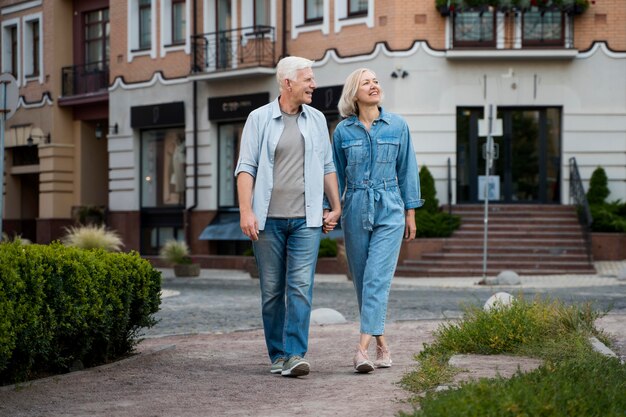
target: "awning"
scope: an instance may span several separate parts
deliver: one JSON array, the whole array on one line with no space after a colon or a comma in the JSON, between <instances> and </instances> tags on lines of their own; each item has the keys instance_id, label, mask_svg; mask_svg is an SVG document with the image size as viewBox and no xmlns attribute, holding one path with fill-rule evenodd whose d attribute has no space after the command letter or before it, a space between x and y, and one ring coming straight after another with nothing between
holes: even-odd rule
<instances>
[{"instance_id":1,"label":"awning","mask_svg":"<svg viewBox=\"0 0 626 417\"><path fill-rule=\"evenodd\" d=\"M199 237L199 240L219 240L223 241L230 240L248 240L249 238L242 233L240 226L240 219L239 212L220 212L214 219L202 232ZM343 238L343 232L339 225L337 228L328 234L322 235L322 238L341 239Z\"/></svg>"},{"instance_id":2,"label":"awning","mask_svg":"<svg viewBox=\"0 0 626 417\"><path fill-rule=\"evenodd\" d=\"M220 212L214 219L202 232L199 237L199 240L249 240L249 238L242 233L240 226L240 219L239 212Z\"/></svg>"}]
</instances>

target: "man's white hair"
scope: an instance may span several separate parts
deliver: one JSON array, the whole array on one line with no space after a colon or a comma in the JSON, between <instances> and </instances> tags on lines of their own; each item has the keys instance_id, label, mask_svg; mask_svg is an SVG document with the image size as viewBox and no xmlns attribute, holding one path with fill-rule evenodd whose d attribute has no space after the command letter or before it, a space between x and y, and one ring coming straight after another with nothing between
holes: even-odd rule
<instances>
[{"instance_id":1,"label":"man's white hair","mask_svg":"<svg viewBox=\"0 0 626 417\"><path fill-rule=\"evenodd\" d=\"M276 67L276 75L277 81L279 85L280 90L284 89L283 88L283 82L285 79L292 80L296 80L297 76L297 71L302 69L311 68L314 62L314 61L301 57L294 56L290 56L281 59L278 63Z\"/></svg>"}]
</instances>

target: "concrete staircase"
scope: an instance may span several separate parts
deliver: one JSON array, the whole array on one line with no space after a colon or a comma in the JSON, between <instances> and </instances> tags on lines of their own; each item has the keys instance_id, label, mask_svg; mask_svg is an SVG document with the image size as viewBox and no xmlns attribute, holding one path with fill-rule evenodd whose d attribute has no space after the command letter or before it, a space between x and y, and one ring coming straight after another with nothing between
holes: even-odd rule
<instances>
[{"instance_id":1,"label":"concrete staircase","mask_svg":"<svg viewBox=\"0 0 626 417\"><path fill-rule=\"evenodd\" d=\"M497 205L489 204L489 212L487 254L487 276L494 276L504 270L511 270L521 275L580 274L593 274L596 270L588 258L582 230L578 222L575 206L561 205ZM452 213L462 216L461 226L450 238L446 239L441 252L423 253L420 259L408 259L399 264L396 271L396 276L433 277L452 277L483 276L484 205L452 205Z\"/></svg>"}]
</instances>

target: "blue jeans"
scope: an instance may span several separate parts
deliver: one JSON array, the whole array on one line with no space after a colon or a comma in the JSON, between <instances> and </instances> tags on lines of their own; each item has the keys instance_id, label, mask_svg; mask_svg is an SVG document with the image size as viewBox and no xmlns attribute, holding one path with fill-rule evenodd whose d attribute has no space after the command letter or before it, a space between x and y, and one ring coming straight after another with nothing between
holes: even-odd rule
<instances>
[{"instance_id":1,"label":"blue jeans","mask_svg":"<svg viewBox=\"0 0 626 417\"><path fill-rule=\"evenodd\" d=\"M272 362L279 357L288 358L295 355L304 356L307 351L314 276L321 235L321 227L310 228L306 226L306 218L287 219L267 218L264 230L260 231L258 240L253 242L254 253L259 272L264 331L268 353Z\"/></svg>"}]
</instances>

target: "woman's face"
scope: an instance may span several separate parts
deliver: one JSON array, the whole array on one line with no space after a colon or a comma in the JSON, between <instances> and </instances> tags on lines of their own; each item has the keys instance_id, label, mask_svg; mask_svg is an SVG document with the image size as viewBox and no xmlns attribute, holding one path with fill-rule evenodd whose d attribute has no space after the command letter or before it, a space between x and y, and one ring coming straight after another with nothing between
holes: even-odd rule
<instances>
[{"instance_id":1,"label":"woman's face","mask_svg":"<svg viewBox=\"0 0 626 417\"><path fill-rule=\"evenodd\" d=\"M360 78L356 96L356 102L360 105L377 105L381 99L381 88L375 74L370 71L366 71L362 73Z\"/></svg>"}]
</instances>

